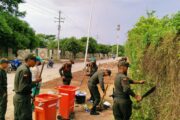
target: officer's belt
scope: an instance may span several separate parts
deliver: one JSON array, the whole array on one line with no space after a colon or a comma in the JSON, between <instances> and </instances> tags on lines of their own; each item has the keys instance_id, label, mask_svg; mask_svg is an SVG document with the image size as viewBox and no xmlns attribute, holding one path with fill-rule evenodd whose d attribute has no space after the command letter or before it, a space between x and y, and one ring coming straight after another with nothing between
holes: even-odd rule
<instances>
[{"instance_id":1,"label":"officer's belt","mask_svg":"<svg viewBox=\"0 0 180 120\"><path fill-rule=\"evenodd\" d=\"M130 97L125 95L114 95L114 98L119 99L130 99Z\"/></svg>"}]
</instances>

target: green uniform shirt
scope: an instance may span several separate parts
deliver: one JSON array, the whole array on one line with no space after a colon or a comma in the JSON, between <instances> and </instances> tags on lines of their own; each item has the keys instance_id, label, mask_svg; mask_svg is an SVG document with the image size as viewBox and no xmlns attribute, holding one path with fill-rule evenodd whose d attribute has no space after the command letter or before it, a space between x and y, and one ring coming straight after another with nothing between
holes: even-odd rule
<instances>
[{"instance_id":1,"label":"green uniform shirt","mask_svg":"<svg viewBox=\"0 0 180 120\"><path fill-rule=\"evenodd\" d=\"M104 83L104 79L103 75L104 75L103 71L98 71L95 73L94 74L89 80L89 82L90 84L95 86L100 83L100 85L103 91L105 90Z\"/></svg>"},{"instance_id":2,"label":"green uniform shirt","mask_svg":"<svg viewBox=\"0 0 180 120\"><path fill-rule=\"evenodd\" d=\"M130 85L133 81L129 79L126 75L120 73L119 72L116 76L114 85L115 87L114 95L116 99L117 98L130 99L129 95L130 97L130 95L134 97L135 95L135 93L131 90Z\"/></svg>"},{"instance_id":3,"label":"green uniform shirt","mask_svg":"<svg viewBox=\"0 0 180 120\"><path fill-rule=\"evenodd\" d=\"M8 92L7 91L7 75L5 70L1 69L0 70L0 93Z\"/></svg>"},{"instance_id":4,"label":"green uniform shirt","mask_svg":"<svg viewBox=\"0 0 180 120\"><path fill-rule=\"evenodd\" d=\"M59 70L60 75L65 77L68 78L72 78L72 74L71 70L72 68L72 64L68 63L67 63L63 65Z\"/></svg>"},{"instance_id":5,"label":"green uniform shirt","mask_svg":"<svg viewBox=\"0 0 180 120\"><path fill-rule=\"evenodd\" d=\"M99 67L95 64L93 64L90 72L90 77L94 75L93 74L97 72L98 68Z\"/></svg>"},{"instance_id":6,"label":"green uniform shirt","mask_svg":"<svg viewBox=\"0 0 180 120\"><path fill-rule=\"evenodd\" d=\"M32 75L30 70L28 66L24 64L25 65L22 65L17 69L15 77L14 85L14 89L16 93L25 95L29 95L31 94L32 84Z\"/></svg>"}]
</instances>

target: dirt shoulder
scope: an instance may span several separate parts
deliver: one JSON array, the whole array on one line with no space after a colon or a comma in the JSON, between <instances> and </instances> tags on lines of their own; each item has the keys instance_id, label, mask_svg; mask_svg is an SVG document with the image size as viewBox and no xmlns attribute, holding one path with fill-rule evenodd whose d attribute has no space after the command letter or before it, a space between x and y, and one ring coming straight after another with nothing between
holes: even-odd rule
<instances>
[{"instance_id":1,"label":"dirt shoulder","mask_svg":"<svg viewBox=\"0 0 180 120\"><path fill-rule=\"evenodd\" d=\"M75 120L109 120L113 120L113 116L111 107L109 110L108 110L101 112L99 116L90 116L89 113L85 112L83 105L77 105L76 103L75 108ZM112 105L112 98L111 98L108 96L112 94L113 87L113 83L114 77L117 71L115 64L116 63L109 63L105 64L101 64L99 65L99 69L105 69L107 68L112 70L112 77L110 81L109 78L105 78L105 82L106 86L108 84L109 86L105 100L111 103ZM89 96L89 91L87 87L87 82L89 78L88 77L84 77L84 73L83 71L73 72L73 79L71 85L78 86L80 85L80 81L83 79L84 79L81 88L80 86L80 90L86 92L87 94L86 100L87 99L88 99L90 95ZM50 81L43 83L42 87L41 88L41 93L47 93L50 91L52 91L57 92L55 88L56 87L60 85L62 85L62 81L60 77L55 79L54 79ZM8 97L8 105L6 117L6 120L13 120L14 118L14 112L13 99L14 93L10 93ZM99 88L99 91L101 92L101 96L102 94L101 88Z\"/></svg>"},{"instance_id":2,"label":"dirt shoulder","mask_svg":"<svg viewBox=\"0 0 180 120\"><path fill-rule=\"evenodd\" d=\"M115 119L113 117L112 108L109 109L102 112L101 112L99 116L90 116L88 112L85 112L83 105L77 105L76 103L75 108L75 120L107 120L111 120ZM111 96L113 89L113 82L115 75L117 71L116 72L116 67L115 63L108 63L106 64L101 64L99 67L99 69L107 69L107 68L112 70L112 74L111 81L108 77L106 78L105 79L105 85L109 85L106 97L105 96L105 101L107 101L111 103L112 105L112 98L109 97L110 94ZM83 86L80 86L80 90L87 93L87 95L86 99L88 99L90 96L89 91L87 86L87 82L89 78L85 76L83 71L80 71L73 73L73 79L71 85L78 86L80 85L80 82L83 78L84 79L82 85ZM62 85L62 81L61 78L58 78L51 81L44 83L41 89L41 91L42 93L50 91L57 91L54 88L59 85ZM100 86L99 89L100 93L101 91L101 95L102 97L102 92Z\"/></svg>"}]
</instances>

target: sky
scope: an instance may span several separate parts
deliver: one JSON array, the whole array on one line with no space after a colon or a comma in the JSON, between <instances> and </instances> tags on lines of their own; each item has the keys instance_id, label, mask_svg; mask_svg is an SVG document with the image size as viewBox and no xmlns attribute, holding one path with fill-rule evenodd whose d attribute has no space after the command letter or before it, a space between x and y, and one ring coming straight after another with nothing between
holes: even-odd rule
<instances>
[{"instance_id":1,"label":"sky","mask_svg":"<svg viewBox=\"0 0 180 120\"><path fill-rule=\"evenodd\" d=\"M88 35L88 29L90 18L90 14L91 8L93 8L92 17L92 23L90 31L90 36L91 36L97 39L98 43L109 44L124 44L127 39L127 32L132 29L135 24L141 16L146 16L146 10L155 10L158 17L162 17L166 15L171 15L179 11L180 11L180 0L24 0L27 2L19 5L19 9L22 11L26 11L26 15L23 19L29 23L32 28L38 33L49 34L57 35L58 24L55 18L58 17L58 11L62 12L61 16L64 18L64 23L61 23L61 27L60 38L70 37L74 36L78 38ZM121 25L119 33L117 31L117 25ZM92 5L92 1L94 1Z\"/></svg>"}]
</instances>

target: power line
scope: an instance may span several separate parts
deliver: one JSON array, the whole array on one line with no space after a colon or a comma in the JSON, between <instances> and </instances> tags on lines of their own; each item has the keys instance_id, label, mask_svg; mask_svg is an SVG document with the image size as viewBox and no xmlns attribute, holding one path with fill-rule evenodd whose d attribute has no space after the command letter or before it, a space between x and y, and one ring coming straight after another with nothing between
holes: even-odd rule
<instances>
[{"instance_id":1,"label":"power line","mask_svg":"<svg viewBox=\"0 0 180 120\"><path fill-rule=\"evenodd\" d=\"M32 7L30 8L33 9L38 13L42 15L47 17L47 14L51 16L54 16L52 14L46 13L48 12L41 10L43 9L39 9L39 8L29 4L28 6Z\"/></svg>"},{"instance_id":2,"label":"power line","mask_svg":"<svg viewBox=\"0 0 180 120\"><path fill-rule=\"evenodd\" d=\"M52 16L52 14L56 14L56 12L54 10L39 5L39 4L35 4L38 3L37 1L36 3L32 3L32 5L31 6L33 6L35 8L39 9L41 12L42 15L44 15L44 14L48 14ZM85 30L82 28L78 26L77 26L77 22L75 22L73 19L66 14L64 14L64 16L69 19L66 20L71 21L67 23L69 23L74 26L75 28L81 31L81 32L85 33ZM52 14L49 13L52 13ZM42 13L42 12L44 12ZM45 13L43 14L43 13ZM41 9L40 8L41 8ZM72 23L71 23L72 22Z\"/></svg>"},{"instance_id":3,"label":"power line","mask_svg":"<svg viewBox=\"0 0 180 120\"><path fill-rule=\"evenodd\" d=\"M66 18L69 18L66 20L69 20L71 25L72 25L77 29L84 33L86 33L84 29L79 26L77 26L77 21L76 23L73 19L72 21L72 18L67 15L64 14ZM71 24L71 22L72 22L72 23ZM73 25L73 23L74 23L74 24Z\"/></svg>"},{"instance_id":4,"label":"power line","mask_svg":"<svg viewBox=\"0 0 180 120\"><path fill-rule=\"evenodd\" d=\"M56 11L53 10L43 6L39 5L41 3L37 4L34 2L32 3L31 4L33 5L37 7L37 8L41 8L42 10L48 12L46 13L57 14ZM37 0L36 2L38 3Z\"/></svg>"},{"instance_id":5,"label":"power line","mask_svg":"<svg viewBox=\"0 0 180 120\"><path fill-rule=\"evenodd\" d=\"M59 49L60 51L59 47L60 33L61 27L61 23L64 22L64 18L61 17L61 11L59 11L59 14L58 19L56 16L55 19L58 20L54 22L58 22L58 30L57 39L58 45L57 56L57 60L59 57L60 53Z\"/></svg>"}]
</instances>

